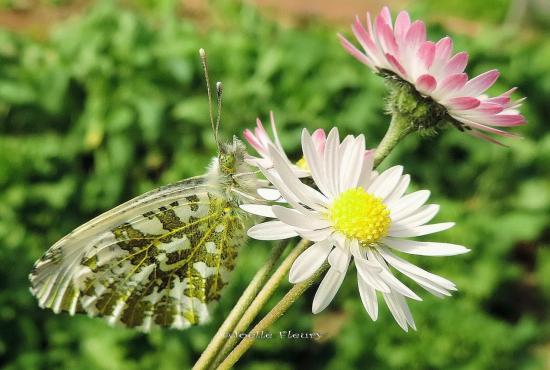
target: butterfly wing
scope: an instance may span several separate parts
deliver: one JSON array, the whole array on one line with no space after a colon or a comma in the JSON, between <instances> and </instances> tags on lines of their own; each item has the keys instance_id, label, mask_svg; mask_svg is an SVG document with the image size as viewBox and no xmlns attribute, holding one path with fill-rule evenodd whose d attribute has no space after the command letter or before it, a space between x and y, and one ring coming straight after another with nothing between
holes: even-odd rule
<instances>
[{"instance_id":1,"label":"butterfly wing","mask_svg":"<svg viewBox=\"0 0 550 370\"><path fill-rule=\"evenodd\" d=\"M50 308L55 312L66 311L70 313L85 312L92 316L102 316L111 324L121 324L146 331L155 326L181 329L208 321L208 304L219 299L221 289L227 282L227 275L233 269L239 246L244 243L247 228L251 220L240 210L228 201L218 187L210 185L204 177L190 179L152 191L127 202L81 226L52 246L36 264L30 276L32 293L38 298L40 306Z\"/></svg>"}]
</instances>

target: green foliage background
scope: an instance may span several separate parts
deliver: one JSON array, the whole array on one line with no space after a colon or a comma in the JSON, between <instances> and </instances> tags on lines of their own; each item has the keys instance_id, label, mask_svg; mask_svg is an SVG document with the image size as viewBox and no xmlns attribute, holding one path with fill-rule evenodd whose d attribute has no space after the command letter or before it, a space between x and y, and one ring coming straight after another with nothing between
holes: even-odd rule
<instances>
[{"instance_id":1,"label":"green foliage background","mask_svg":"<svg viewBox=\"0 0 550 370\"><path fill-rule=\"evenodd\" d=\"M209 52L212 77L224 81L225 93L222 134L226 139L253 125L257 115L266 120L270 109L275 112L288 151L298 153L300 128L339 126L342 133L366 133L369 146L377 145L389 121L383 110L385 88L382 81L342 51L335 36L336 28L312 21L298 27L282 26L259 15L254 8L220 1L203 19L188 19L170 1L158 3L143 1L127 6L100 3L76 18L55 27L45 38L0 30L0 365L6 369L189 369L269 251L271 244L252 242L243 247L234 279L209 325L183 332L159 331L146 335L105 325L102 320L62 315L39 309L28 289L27 275L34 261L53 243L81 223L127 199L159 185L202 173L215 149L207 118L207 102L197 55L199 46ZM506 14L504 1L493 1L462 9L486 17L481 37L454 36L456 48L471 52L470 74L498 67L503 73L493 93L515 86L528 98L524 110L530 124L517 130L525 138L509 142L506 149L467 137L452 128L432 138L409 137L383 165L401 163L412 176L415 186L431 189L433 201L443 205L438 220L455 220L458 226L440 235L439 240L464 244L473 250L468 255L451 258L418 258L413 261L458 283L459 293L443 301L423 293L424 302L410 302L419 332L403 333L383 307L379 321L372 323L362 308L352 272L329 309L314 318L310 312L313 290L303 297L272 330L317 331L329 333L322 342L279 340L260 341L239 363L238 369L540 369L549 366L550 236L550 138L547 119L550 115L550 34L543 25L525 32L496 25L493 14ZM414 16L428 15L428 1L412 9ZM429 28L434 39L448 33L436 24Z\"/></svg>"}]
</instances>

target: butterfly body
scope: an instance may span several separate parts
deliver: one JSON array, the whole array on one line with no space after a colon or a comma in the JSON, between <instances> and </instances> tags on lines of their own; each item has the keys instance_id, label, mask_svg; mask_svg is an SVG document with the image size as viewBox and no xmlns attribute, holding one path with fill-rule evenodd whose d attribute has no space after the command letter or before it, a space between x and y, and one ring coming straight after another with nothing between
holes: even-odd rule
<instances>
[{"instance_id":1,"label":"butterfly body","mask_svg":"<svg viewBox=\"0 0 550 370\"><path fill-rule=\"evenodd\" d=\"M81 226L52 246L36 264L30 276L32 293L38 298L41 307L51 308L55 312L68 311L71 315L80 312L105 318L108 322L147 331L154 327L167 327L181 329L208 321L210 304L218 300L222 289L227 283L229 273L233 270L239 249L245 242L247 229L255 220L239 208L240 203L254 197L259 183L244 161L244 146L235 138L232 144L224 145L205 176L192 178L152 191L125 203Z\"/></svg>"}]
</instances>

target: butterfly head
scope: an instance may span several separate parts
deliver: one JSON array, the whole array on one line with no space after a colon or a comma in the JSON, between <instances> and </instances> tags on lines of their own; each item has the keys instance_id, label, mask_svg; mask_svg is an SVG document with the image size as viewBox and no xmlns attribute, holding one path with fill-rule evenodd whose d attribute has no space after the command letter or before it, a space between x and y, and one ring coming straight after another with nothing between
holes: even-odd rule
<instances>
[{"instance_id":1,"label":"butterfly head","mask_svg":"<svg viewBox=\"0 0 550 370\"><path fill-rule=\"evenodd\" d=\"M218 158L219 168L220 172L226 175L233 175L245 172L248 165L244 161L246 149L243 143L236 137L234 137L232 143L221 144L219 153Z\"/></svg>"}]
</instances>

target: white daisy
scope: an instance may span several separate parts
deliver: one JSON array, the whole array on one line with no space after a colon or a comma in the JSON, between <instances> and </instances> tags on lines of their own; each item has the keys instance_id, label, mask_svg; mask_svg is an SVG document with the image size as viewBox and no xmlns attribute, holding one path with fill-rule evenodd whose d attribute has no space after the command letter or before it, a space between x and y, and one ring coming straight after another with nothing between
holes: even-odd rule
<instances>
[{"instance_id":1,"label":"white daisy","mask_svg":"<svg viewBox=\"0 0 550 370\"><path fill-rule=\"evenodd\" d=\"M365 155L365 141L363 136L347 136L340 144L338 130L334 129L329 133L323 154L315 149L314 142L307 130L303 130L302 141L303 153L311 172L315 187L308 186L301 182L278 149L273 145L269 145L269 153L272 159L274 171L261 170L288 203L289 207L278 205L271 206L251 205L246 207L247 211L276 219L253 226L248 232L249 236L262 240L276 240L299 236L315 242L295 260L288 277L291 283L299 283L309 278L328 259L330 267L319 286L314 298L312 308L313 313L319 313L329 305L342 283L352 257L358 272L358 288L364 306L371 318L376 321L378 315L377 290L381 293L396 321L406 331L409 327L416 328L405 298L422 299L393 275L392 268L407 276L431 293L440 297L447 296L457 288L451 281L423 270L396 255L394 251L427 256L447 256L465 253L470 250L460 245L435 242L418 242L406 238L425 235L448 229L453 226L452 222L427 224L438 212L440 206L432 204L424 205L431 193L425 189L404 195L410 180L409 175L402 175L402 166L395 166L378 175L373 169L373 156Z\"/></svg>"}]
</instances>

